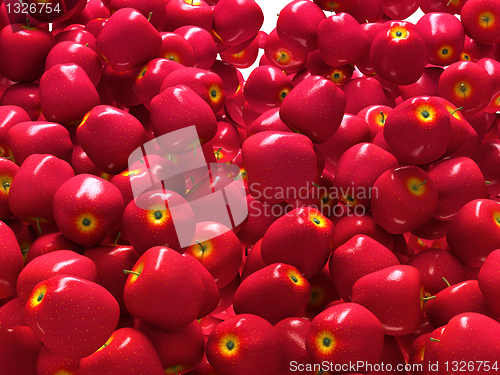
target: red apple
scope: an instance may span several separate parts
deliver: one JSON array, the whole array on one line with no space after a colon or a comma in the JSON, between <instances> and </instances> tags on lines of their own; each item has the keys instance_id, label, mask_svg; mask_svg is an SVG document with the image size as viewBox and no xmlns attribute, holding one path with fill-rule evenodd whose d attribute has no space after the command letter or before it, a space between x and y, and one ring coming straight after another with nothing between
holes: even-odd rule
<instances>
[{"instance_id":1,"label":"red apple","mask_svg":"<svg viewBox=\"0 0 500 375\"><path fill-rule=\"evenodd\" d=\"M43 346L38 355L36 362L36 373L42 375L48 375L59 372L64 371L71 375L76 375L80 373L79 368L80 363L80 359L70 358L57 355L53 353L45 346Z\"/></svg>"},{"instance_id":2,"label":"red apple","mask_svg":"<svg viewBox=\"0 0 500 375\"><path fill-rule=\"evenodd\" d=\"M430 324L436 328L446 325L453 317L465 312L475 312L496 319L497 317L490 309L486 302L478 285L478 280L467 280L451 286L438 293L431 299L425 302L425 314Z\"/></svg>"},{"instance_id":3,"label":"red apple","mask_svg":"<svg viewBox=\"0 0 500 375\"><path fill-rule=\"evenodd\" d=\"M0 274L0 279L2 287L0 289L0 298L6 298L12 296L16 290L16 284L18 276L22 269L24 264L22 253L14 233L5 223L0 222L0 233L2 240L0 250L1 256L5 265Z\"/></svg>"},{"instance_id":4,"label":"red apple","mask_svg":"<svg viewBox=\"0 0 500 375\"><path fill-rule=\"evenodd\" d=\"M408 85L417 81L423 73L427 60L426 47L424 39L420 34L417 27L409 22L401 21L392 21L387 23L385 27L378 32L372 43L370 51L370 60L373 65L376 72L380 77L389 82L400 85Z\"/></svg>"},{"instance_id":5,"label":"red apple","mask_svg":"<svg viewBox=\"0 0 500 375\"><path fill-rule=\"evenodd\" d=\"M215 280L219 289L228 285L234 278L237 274L242 260L242 255L239 241L235 234L228 228L220 223L212 222L203 222L197 224L197 229L193 239L196 243L188 247L185 253L190 255L197 259L211 274Z\"/></svg>"},{"instance_id":6,"label":"red apple","mask_svg":"<svg viewBox=\"0 0 500 375\"><path fill-rule=\"evenodd\" d=\"M128 276L122 272L132 268L140 257L132 246L108 245L102 245L100 246L93 246L87 249L83 252L83 256L89 258L95 264L98 281L98 283L104 287L114 296L118 303L122 314L127 312L124 301L123 292Z\"/></svg>"},{"instance_id":7,"label":"red apple","mask_svg":"<svg viewBox=\"0 0 500 375\"><path fill-rule=\"evenodd\" d=\"M9 200L8 202L10 187L13 180L18 172L19 168L16 164L9 160L1 157L0 162L0 220L5 220L12 216L12 213L9 206Z\"/></svg>"},{"instance_id":8,"label":"red apple","mask_svg":"<svg viewBox=\"0 0 500 375\"><path fill-rule=\"evenodd\" d=\"M47 30L40 27L23 24L14 23L8 27L4 27L0 33L0 48L3 52L3 57L0 63L0 74L9 79L16 82L33 82L41 77L44 70L44 63L48 53L55 44L54 36Z\"/></svg>"},{"instance_id":9,"label":"red apple","mask_svg":"<svg viewBox=\"0 0 500 375\"><path fill-rule=\"evenodd\" d=\"M207 102L215 113L219 112L225 105L226 96L221 78L217 74L200 68L186 67L187 68L177 69L166 76L161 85L160 92L164 91L167 88L178 85L185 85L193 90L203 99Z\"/></svg>"},{"instance_id":10,"label":"red apple","mask_svg":"<svg viewBox=\"0 0 500 375\"><path fill-rule=\"evenodd\" d=\"M377 79L370 77L362 77L358 78L354 78L347 82L341 87L346 97L346 107L345 112L354 115L358 114L360 111L369 106L376 105L380 105L387 106L388 104L382 85Z\"/></svg>"},{"instance_id":11,"label":"red apple","mask_svg":"<svg viewBox=\"0 0 500 375\"><path fill-rule=\"evenodd\" d=\"M103 64L98 54L90 48L82 44L69 41L64 41L56 44L50 51L45 61L45 70L48 70L56 65L61 64L75 63L84 69L92 83L97 86L102 76Z\"/></svg>"},{"instance_id":12,"label":"red apple","mask_svg":"<svg viewBox=\"0 0 500 375\"><path fill-rule=\"evenodd\" d=\"M325 62L330 65L335 67L353 63L368 53L370 49L370 41L368 36L353 16L347 13L339 13L325 19L319 23L317 31L318 48Z\"/></svg>"},{"instance_id":13,"label":"red apple","mask_svg":"<svg viewBox=\"0 0 500 375\"><path fill-rule=\"evenodd\" d=\"M25 317L28 325L47 348L55 354L72 358L83 358L93 353L106 342L118 323L119 313L119 306L113 296L101 286L90 281L76 277L64 275L56 275L37 284L30 296L25 308Z\"/></svg>"},{"instance_id":14,"label":"red apple","mask_svg":"<svg viewBox=\"0 0 500 375\"><path fill-rule=\"evenodd\" d=\"M67 181L74 176L73 170L69 164L53 155L43 154L35 154L28 156L13 180L9 190L9 207L12 213L20 219L30 223L53 223L55 219L53 209L53 199L58 189Z\"/></svg>"},{"instance_id":15,"label":"red apple","mask_svg":"<svg viewBox=\"0 0 500 375\"><path fill-rule=\"evenodd\" d=\"M138 97L149 111L150 109L150 103L153 98L160 93L160 89L165 78L172 72L183 67L181 63L175 61L175 59L169 59L167 55L166 58L160 58L154 59L147 63L142 69L136 79L135 86L134 86ZM180 35L170 33L175 37L183 39ZM190 44L186 41L185 41L188 45Z\"/></svg>"},{"instance_id":16,"label":"red apple","mask_svg":"<svg viewBox=\"0 0 500 375\"><path fill-rule=\"evenodd\" d=\"M279 351L276 345L276 335L273 330L273 326L267 321L259 316L248 314L241 314L228 319L216 326L208 338L206 350L206 355L209 362L217 372L223 375L235 374L242 375L252 375L256 373L264 375L276 374L279 370L281 359L278 355Z\"/></svg>"},{"instance_id":17,"label":"red apple","mask_svg":"<svg viewBox=\"0 0 500 375\"><path fill-rule=\"evenodd\" d=\"M372 197L371 202L371 210L375 222L390 233L397 234L417 229L433 217L438 205L438 190L435 184L428 174L421 169L415 166L407 166L393 169L386 171L378 178L373 187Z\"/></svg>"},{"instance_id":18,"label":"red apple","mask_svg":"<svg viewBox=\"0 0 500 375\"><path fill-rule=\"evenodd\" d=\"M246 81L244 87L244 91L245 99L251 107L254 110L260 113L263 113L274 108L279 108L286 97L294 87L292 80L276 67L270 66L261 66L256 68L251 72Z\"/></svg>"},{"instance_id":19,"label":"red apple","mask_svg":"<svg viewBox=\"0 0 500 375\"><path fill-rule=\"evenodd\" d=\"M85 152L96 166L104 172L112 175L116 175L126 169L129 163L129 158L130 154L143 144L144 129L141 123L135 117L124 111L111 106L99 105L90 110L83 118L76 131L77 140Z\"/></svg>"},{"instance_id":20,"label":"red apple","mask_svg":"<svg viewBox=\"0 0 500 375\"><path fill-rule=\"evenodd\" d=\"M461 111L463 115L471 115L477 113L487 107L493 94L492 80L486 70L481 66L473 62L467 61L461 61L452 64L442 73L439 80L438 89L439 95L452 103L458 107L462 107Z\"/></svg>"},{"instance_id":21,"label":"red apple","mask_svg":"<svg viewBox=\"0 0 500 375\"><path fill-rule=\"evenodd\" d=\"M473 370L470 366L470 371L481 375L498 371L498 359L500 355L500 349L495 344L500 333L500 324L494 320L481 314L470 312L457 315L450 320L441 336L437 356L438 364L443 375L450 375L459 373L453 363L462 363L478 365ZM483 366L479 368L479 361L483 361Z\"/></svg>"},{"instance_id":22,"label":"red apple","mask_svg":"<svg viewBox=\"0 0 500 375\"><path fill-rule=\"evenodd\" d=\"M334 251L329 263L329 269L336 289L340 294L344 301L350 301L352 297L352 289L357 280L364 276L376 271L389 267L399 265L400 263L395 255L388 249L370 237L365 235L356 235L344 244L340 246Z\"/></svg>"},{"instance_id":23,"label":"red apple","mask_svg":"<svg viewBox=\"0 0 500 375\"><path fill-rule=\"evenodd\" d=\"M146 373L152 375L160 375L165 373L160 359L151 341L142 333L132 328L121 328L113 332L105 343L93 353L80 361L80 371L81 375L89 375L99 373L103 375L109 375L122 373Z\"/></svg>"},{"instance_id":24,"label":"red apple","mask_svg":"<svg viewBox=\"0 0 500 375\"><path fill-rule=\"evenodd\" d=\"M22 122L30 121L31 119L27 112L22 108L18 106L8 105L1 105L0 108L0 156L5 157L13 156L9 152L9 151L5 144L5 138L8 131L15 125Z\"/></svg>"},{"instance_id":25,"label":"red apple","mask_svg":"<svg viewBox=\"0 0 500 375\"><path fill-rule=\"evenodd\" d=\"M491 44L500 42L500 28L497 21L500 16L500 6L495 0L470 0L465 4L461 11L461 21L464 27L466 34L471 38L482 43Z\"/></svg>"},{"instance_id":26,"label":"red apple","mask_svg":"<svg viewBox=\"0 0 500 375\"><path fill-rule=\"evenodd\" d=\"M375 182L381 174L388 170L400 166L397 160L392 154L373 144L369 143L359 143L344 152L338 162L335 177L334 183L336 191L340 191L340 201L349 207L355 207L360 205L366 208L370 208L371 194L371 190Z\"/></svg>"},{"instance_id":27,"label":"red apple","mask_svg":"<svg viewBox=\"0 0 500 375\"><path fill-rule=\"evenodd\" d=\"M54 123L42 121L30 121L17 124L8 131L6 138L8 146L14 156L16 163L21 166L28 156L35 154L50 154L68 162L71 160L73 147L68 130L61 125Z\"/></svg>"},{"instance_id":28,"label":"red apple","mask_svg":"<svg viewBox=\"0 0 500 375\"><path fill-rule=\"evenodd\" d=\"M263 260L269 265L276 263L285 263L295 266L301 273L304 277L308 279L318 274L324 267L327 262L332 250L334 229L331 221L320 213L316 208L310 207L302 207L290 211L275 221L267 230L262 240L261 249L261 255ZM311 248L308 253L303 250L307 248Z\"/></svg>"},{"instance_id":29,"label":"red apple","mask_svg":"<svg viewBox=\"0 0 500 375\"><path fill-rule=\"evenodd\" d=\"M243 280L235 293L233 301L233 306L236 314L252 314L257 315L265 319L274 325L285 318L292 317L300 317L304 312L310 296L310 285L307 281L294 266L281 263L275 263L253 273Z\"/></svg>"},{"instance_id":30,"label":"red apple","mask_svg":"<svg viewBox=\"0 0 500 375\"><path fill-rule=\"evenodd\" d=\"M301 0L297 0L288 4L280 11L276 26L277 31L280 39L296 47L304 50L308 52L311 52L318 48L317 36L318 26L326 17L319 6L309 1Z\"/></svg>"},{"instance_id":31,"label":"red apple","mask_svg":"<svg viewBox=\"0 0 500 375\"><path fill-rule=\"evenodd\" d=\"M140 0L111 0L108 7L112 15L118 10L125 8L133 8L140 12L144 17L148 18L148 21L158 30L162 30L165 23L167 12L165 5L165 1L161 0L150 0L146 1Z\"/></svg>"},{"instance_id":32,"label":"red apple","mask_svg":"<svg viewBox=\"0 0 500 375\"><path fill-rule=\"evenodd\" d=\"M235 45L245 41L253 37L257 34L263 23L264 19L264 15L260 7L255 1L249 0L219 0L213 10L213 31L219 37L223 43L230 45Z\"/></svg>"},{"instance_id":33,"label":"red apple","mask_svg":"<svg viewBox=\"0 0 500 375\"><path fill-rule=\"evenodd\" d=\"M42 255L38 257L31 262L23 269L19 275L17 283L17 293L23 306L25 306L35 286L39 283L55 275L70 275L94 282L98 284L98 276L95 264L88 258L72 251L66 250L59 250Z\"/></svg>"},{"instance_id":34,"label":"red apple","mask_svg":"<svg viewBox=\"0 0 500 375\"><path fill-rule=\"evenodd\" d=\"M6 375L33 375L36 371L36 367L37 357L42 347L41 343L30 328L23 326L24 327L0 328L0 348L2 352L0 359L0 365L2 369L2 373Z\"/></svg>"},{"instance_id":35,"label":"red apple","mask_svg":"<svg viewBox=\"0 0 500 375\"><path fill-rule=\"evenodd\" d=\"M167 246L181 252L181 249L191 244L196 231L196 222L194 213L192 209L184 198L176 192L168 190L151 190L138 195L136 199L131 201L127 206L123 215L123 223L126 235L134 248L140 255L144 254L148 249L154 246Z\"/></svg>"},{"instance_id":36,"label":"red apple","mask_svg":"<svg viewBox=\"0 0 500 375\"><path fill-rule=\"evenodd\" d=\"M280 108L280 119L293 131L308 136L313 143L322 143L327 141L333 136L340 126L344 112L346 99L343 92L332 82L320 76L314 76L305 79L294 88L285 98Z\"/></svg>"},{"instance_id":37,"label":"red apple","mask_svg":"<svg viewBox=\"0 0 500 375\"><path fill-rule=\"evenodd\" d=\"M166 16L164 26L165 31L172 31L180 27L188 25L202 28L208 31L212 28L213 20L213 13L211 7L203 0L172 0L167 1L166 12Z\"/></svg>"},{"instance_id":38,"label":"red apple","mask_svg":"<svg viewBox=\"0 0 500 375\"><path fill-rule=\"evenodd\" d=\"M389 267L367 274L356 281L352 289L352 302L362 305L372 312L380 321L383 325L385 334L396 335L396 336L405 335L415 331L421 324L423 317L423 306L424 302L422 299L424 295L420 272L416 269L412 267L404 265L398 265Z\"/></svg>"},{"instance_id":39,"label":"red apple","mask_svg":"<svg viewBox=\"0 0 500 375\"><path fill-rule=\"evenodd\" d=\"M326 309L315 317L312 321L306 341L306 348L312 362L319 363L324 362L341 365L360 361L373 364L379 361L383 349L384 337L384 330L380 322L373 313L361 305L354 303L341 303Z\"/></svg>"},{"instance_id":40,"label":"red apple","mask_svg":"<svg viewBox=\"0 0 500 375\"><path fill-rule=\"evenodd\" d=\"M447 251L442 249L429 248L423 250L412 256L406 264L419 270L422 277L422 282L426 295L430 296L434 295L447 288L447 280L452 286L460 282L465 280L465 270L463 265L454 255Z\"/></svg>"},{"instance_id":41,"label":"red apple","mask_svg":"<svg viewBox=\"0 0 500 375\"><path fill-rule=\"evenodd\" d=\"M446 240L455 256L464 264L471 267L481 267L489 254L500 247L500 232L498 229L500 226L500 203L493 200L483 199L476 199L464 205L459 211L451 223L446 236Z\"/></svg>"},{"instance_id":42,"label":"red apple","mask_svg":"<svg viewBox=\"0 0 500 375\"><path fill-rule=\"evenodd\" d=\"M174 33L178 34L185 38L190 44L196 57L196 60L192 66L203 69L209 69L215 62L217 55L217 47L215 42L210 33L205 29L195 26L190 25L188 26L183 26L175 30Z\"/></svg>"},{"instance_id":43,"label":"red apple","mask_svg":"<svg viewBox=\"0 0 500 375\"><path fill-rule=\"evenodd\" d=\"M182 153L193 151L197 146L202 145L211 140L215 135L217 131L217 121L210 105L204 100L192 89L184 85L170 86L151 100L151 120L155 136L159 138L157 141L167 151L174 153Z\"/></svg>"},{"instance_id":44,"label":"red apple","mask_svg":"<svg viewBox=\"0 0 500 375\"><path fill-rule=\"evenodd\" d=\"M72 123L76 124L83 118L85 114L95 106L100 104L100 99L97 91L92 82L83 68L76 64L71 63L69 64L57 64L45 72L40 80L40 103L42 112L45 119L65 125ZM60 87L65 87L65 90L60 90Z\"/></svg>"},{"instance_id":45,"label":"red apple","mask_svg":"<svg viewBox=\"0 0 500 375\"><path fill-rule=\"evenodd\" d=\"M57 225L63 235L74 242L84 246L95 245L104 240L110 231L116 227L122 217L125 208L123 198L119 190L111 183L101 178L87 174L80 174L68 180L60 186L54 196L53 207L54 218Z\"/></svg>"},{"instance_id":46,"label":"red apple","mask_svg":"<svg viewBox=\"0 0 500 375\"><path fill-rule=\"evenodd\" d=\"M116 11L111 17L97 37L97 50L111 66L114 70L122 72L141 66L156 57L161 45L161 38L158 32L150 22L139 12L131 8L124 8Z\"/></svg>"},{"instance_id":47,"label":"red apple","mask_svg":"<svg viewBox=\"0 0 500 375\"><path fill-rule=\"evenodd\" d=\"M322 152L325 159L325 168L328 172L333 173L342 154L348 149L358 143L365 142L370 142L370 128L366 121L356 116L345 113L340 126L336 133L326 142L315 146Z\"/></svg>"},{"instance_id":48,"label":"red apple","mask_svg":"<svg viewBox=\"0 0 500 375\"><path fill-rule=\"evenodd\" d=\"M441 162L429 171L429 175L435 183L437 187L439 195L438 207L434 215L435 219L452 221L462 207L469 202L475 199L483 199L487 197L487 191L484 177L476 163L471 159L463 157L449 159Z\"/></svg>"},{"instance_id":49,"label":"red apple","mask_svg":"<svg viewBox=\"0 0 500 375\"><path fill-rule=\"evenodd\" d=\"M65 237L59 232L54 232L52 233L43 233L38 236L32 244L27 254L26 261L27 264L37 257L44 254L54 251L61 250L71 250L81 254L83 251L83 246L77 244L71 241Z\"/></svg>"},{"instance_id":50,"label":"red apple","mask_svg":"<svg viewBox=\"0 0 500 375\"><path fill-rule=\"evenodd\" d=\"M500 286L499 277L500 275L498 269L500 250L495 250L487 257L485 262L479 271L478 278L479 287L483 296L491 310L500 315L500 302L498 290Z\"/></svg>"},{"instance_id":51,"label":"red apple","mask_svg":"<svg viewBox=\"0 0 500 375\"><path fill-rule=\"evenodd\" d=\"M0 100L0 106L13 105L20 107L26 111L32 121L36 121L39 117L41 113L40 102L40 94L39 85L34 83L16 83L7 87Z\"/></svg>"},{"instance_id":52,"label":"red apple","mask_svg":"<svg viewBox=\"0 0 500 375\"><path fill-rule=\"evenodd\" d=\"M143 333L151 340L159 356L166 374L185 373L199 365L203 359L205 348L205 339L199 321L194 321L181 330L175 331L166 331L155 327L136 319L134 322L134 328Z\"/></svg>"},{"instance_id":53,"label":"red apple","mask_svg":"<svg viewBox=\"0 0 500 375\"><path fill-rule=\"evenodd\" d=\"M429 63L442 66L446 66L457 61L462 51L465 38L465 33L462 23L457 18L450 14L437 12L432 12L426 14L420 18L416 25L426 45Z\"/></svg>"},{"instance_id":54,"label":"red apple","mask_svg":"<svg viewBox=\"0 0 500 375\"><path fill-rule=\"evenodd\" d=\"M178 330L185 327L196 319L203 304L205 289L202 278L186 257L174 250L166 247L157 246L151 248L142 255L131 270L126 270L129 274L124 291L124 301L129 312L135 317L156 327L172 331Z\"/></svg>"},{"instance_id":55,"label":"red apple","mask_svg":"<svg viewBox=\"0 0 500 375\"><path fill-rule=\"evenodd\" d=\"M267 58L268 64L284 71L290 71L298 69L304 66L307 60L308 53L280 39L276 29L274 29L269 35L266 40L264 48L265 57Z\"/></svg>"},{"instance_id":56,"label":"red apple","mask_svg":"<svg viewBox=\"0 0 500 375\"><path fill-rule=\"evenodd\" d=\"M406 100L389 113L385 122L383 133L385 140L391 149L400 160L406 163L417 165L428 163L440 157L445 151L450 140L451 134L450 115L444 106L434 97L427 97L417 97Z\"/></svg>"}]
</instances>

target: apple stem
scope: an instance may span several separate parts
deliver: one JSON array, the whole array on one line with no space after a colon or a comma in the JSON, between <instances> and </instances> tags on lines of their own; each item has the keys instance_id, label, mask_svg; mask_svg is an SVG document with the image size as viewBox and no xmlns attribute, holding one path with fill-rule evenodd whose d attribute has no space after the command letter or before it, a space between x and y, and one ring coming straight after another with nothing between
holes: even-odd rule
<instances>
[{"instance_id":1,"label":"apple stem","mask_svg":"<svg viewBox=\"0 0 500 375\"><path fill-rule=\"evenodd\" d=\"M380 111L380 114L382 117L381 121L384 125L385 123L385 116L383 111Z\"/></svg>"},{"instance_id":2,"label":"apple stem","mask_svg":"<svg viewBox=\"0 0 500 375\"><path fill-rule=\"evenodd\" d=\"M463 107L460 107L455 109L450 113L452 116L456 113L455 112L463 110Z\"/></svg>"},{"instance_id":3,"label":"apple stem","mask_svg":"<svg viewBox=\"0 0 500 375\"><path fill-rule=\"evenodd\" d=\"M8 157L2 157L8 160L11 160L15 157L13 155Z\"/></svg>"},{"instance_id":4,"label":"apple stem","mask_svg":"<svg viewBox=\"0 0 500 375\"><path fill-rule=\"evenodd\" d=\"M414 187L417 188L427 183L427 180L424 180L423 182L416 186Z\"/></svg>"},{"instance_id":5,"label":"apple stem","mask_svg":"<svg viewBox=\"0 0 500 375\"><path fill-rule=\"evenodd\" d=\"M21 249L22 254L24 255L28 253L29 249L30 248L24 248L26 249Z\"/></svg>"},{"instance_id":6,"label":"apple stem","mask_svg":"<svg viewBox=\"0 0 500 375\"><path fill-rule=\"evenodd\" d=\"M454 0L450 0L447 4L448 7L452 2Z\"/></svg>"},{"instance_id":7,"label":"apple stem","mask_svg":"<svg viewBox=\"0 0 500 375\"><path fill-rule=\"evenodd\" d=\"M149 12L149 15L147 21L148 19L148 23L150 20L153 12Z\"/></svg>"},{"instance_id":8,"label":"apple stem","mask_svg":"<svg viewBox=\"0 0 500 375\"><path fill-rule=\"evenodd\" d=\"M240 173L232 180L235 181L240 178L243 174L245 172L241 172L240 170Z\"/></svg>"},{"instance_id":9,"label":"apple stem","mask_svg":"<svg viewBox=\"0 0 500 375\"><path fill-rule=\"evenodd\" d=\"M191 181L193 185L193 189L197 187L194 181L194 177L192 176L190 176Z\"/></svg>"},{"instance_id":10,"label":"apple stem","mask_svg":"<svg viewBox=\"0 0 500 375\"><path fill-rule=\"evenodd\" d=\"M485 181L486 186L487 185L491 185L491 181Z\"/></svg>"},{"instance_id":11,"label":"apple stem","mask_svg":"<svg viewBox=\"0 0 500 375\"><path fill-rule=\"evenodd\" d=\"M173 371L174 371L175 375L178 375L178 373L175 368L175 367L176 366L172 367Z\"/></svg>"},{"instance_id":12,"label":"apple stem","mask_svg":"<svg viewBox=\"0 0 500 375\"><path fill-rule=\"evenodd\" d=\"M364 20L367 22L365 23L370 23L368 19Z\"/></svg>"},{"instance_id":13,"label":"apple stem","mask_svg":"<svg viewBox=\"0 0 500 375\"><path fill-rule=\"evenodd\" d=\"M127 270L123 270L123 273L126 274L133 274L137 276L141 276L139 275L141 274L135 271Z\"/></svg>"},{"instance_id":14,"label":"apple stem","mask_svg":"<svg viewBox=\"0 0 500 375\"><path fill-rule=\"evenodd\" d=\"M139 161L143 164L144 164L144 160L143 160L137 156L138 161Z\"/></svg>"},{"instance_id":15,"label":"apple stem","mask_svg":"<svg viewBox=\"0 0 500 375\"><path fill-rule=\"evenodd\" d=\"M220 152L222 149L222 147L218 149L215 153L215 155L218 161L220 161Z\"/></svg>"},{"instance_id":16,"label":"apple stem","mask_svg":"<svg viewBox=\"0 0 500 375\"><path fill-rule=\"evenodd\" d=\"M194 156L197 156L197 146L195 141L194 146Z\"/></svg>"},{"instance_id":17,"label":"apple stem","mask_svg":"<svg viewBox=\"0 0 500 375\"><path fill-rule=\"evenodd\" d=\"M118 232L117 236L114 242L114 246L117 246L118 241L121 236L121 234L122 233Z\"/></svg>"},{"instance_id":18,"label":"apple stem","mask_svg":"<svg viewBox=\"0 0 500 375\"><path fill-rule=\"evenodd\" d=\"M465 84L463 83L461 83L460 91L462 92L464 97L465 97L465 90L466 92Z\"/></svg>"},{"instance_id":19,"label":"apple stem","mask_svg":"<svg viewBox=\"0 0 500 375\"><path fill-rule=\"evenodd\" d=\"M421 300L426 301L434 299L436 299L436 296L431 296L429 297L422 297Z\"/></svg>"},{"instance_id":20,"label":"apple stem","mask_svg":"<svg viewBox=\"0 0 500 375\"><path fill-rule=\"evenodd\" d=\"M318 188L321 188L319 185L313 182L312 185Z\"/></svg>"},{"instance_id":21,"label":"apple stem","mask_svg":"<svg viewBox=\"0 0 500 375\"><path fill-rule=\"evenodd\" d=\"M205 251L205 247L198 241L194 241L201 247L203 253Z\"/></svg>"},{"instance_id":22,"label":"apple stem","mask_svg":"<svg viewBox=\"0 0 500 375\"><path fill-rule=\"evenodd\" d=\"M89 45L89 43L86 43L85 46L88 47Z\"/></svg>"},{"instance_id":23,"label":"apple stem","mask_svg":"<svg viewBox=\"0 0 500 375\"><path fill-rule=\"evenodd\" d=\"M28 30L31 26L30 25L29 18L30 17L26 17L26 19Z\"/></svg>"},{"instance_id":24,"label":"apple stem","mask_svg":"<svg viewBox=\"0 0 500 375\"><path fill-rule=\"evenodd\" d=\"M283 58L285 57L285 54L282 53L280 57L276 60L278 62Z\"/></svg>"},{"instance_id":25,"label":"apple stem","mask_svg":"<svg viewBox=\"0 0 500 375\"><path fill-rule=\"evenodd\" d=\"M438 339L432 338L431 336L430 341L433 342L440 342L440 340Z\"/></svg>"},{"instance_id":26,"label":"apple stem","mask_svg":"<svg viewBox=\"0 0 500 375\"><path fill-rule=\"evenodd\" d=\"M447 285L449 288L451 286L447 279L444 277L442 277L442 279Z\"/></svg>"},{"instance_id":27,"label":"apple stem","mask_svg":"<svg viewBox=\"0 0 500 375\"><path fill-rule=\"evenodd\" d=\"M245 249L245 256L248 256L248 245Z\"/></svg>"},{"instance_id":28,"label":"apple stem","mask_svg":"<svg viewBox=\"0 0 500 375\"><path fill-rule=\"evenodd\" d=\"M37 217L37 223L36 221L37 225L37 228L39 232L40 235L42 232L40 225L40 219L41 218Z\"/></svg>"}]
</instances>

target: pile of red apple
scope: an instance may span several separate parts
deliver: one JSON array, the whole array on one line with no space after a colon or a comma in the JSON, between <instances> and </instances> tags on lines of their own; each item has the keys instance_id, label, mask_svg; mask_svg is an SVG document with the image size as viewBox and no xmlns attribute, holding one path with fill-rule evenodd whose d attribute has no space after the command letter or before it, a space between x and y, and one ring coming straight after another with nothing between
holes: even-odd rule
<instances>
[{"instance_id":1,"label":"pile of red apple","mask_svg":"<svg viewBox=\"0 0 500 375\"><path fill-rule=\"evenodd\" d=\"M4 1L0 11L0 375L142 375L181 374L199 375L372 374L500 374L500 0L295 0L280 11L275 30L268 35L260 30L265 16L254 0L54 0L50 13L42 0L26 0L31 14L16 14L13 0ZM255 63L261 49L260 65L244 80L241 70ZM426 14L415 24L403 20L420 8ZM189 129L195 131L196 139L178 135ZM218 201L221 196L224 215L215 215Z\"/></svg>"}]
</instances>

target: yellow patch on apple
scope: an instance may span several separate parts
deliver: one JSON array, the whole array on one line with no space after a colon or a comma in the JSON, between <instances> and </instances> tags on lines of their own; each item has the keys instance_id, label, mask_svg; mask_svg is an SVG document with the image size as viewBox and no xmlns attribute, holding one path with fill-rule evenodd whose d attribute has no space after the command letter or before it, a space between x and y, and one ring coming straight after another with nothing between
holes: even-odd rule
<instances>
[{"instance_id":1,"label":"yellow patch on apple","mask_svg":"<svg viewBox=\"0 0 500 375\"><path fill-rule=\"evenodd\" d=\"M319 333L315 341L317 350L322 354L327 355L331 354L335 349L336 347L336 342L334 336L328 331L324 331L320 333Z\"/></svg>"},{"instance_id":2,"label":"yellow patch on apple","mask_svg":"<svg viewBox=\"0 0 500 375\"><path fill-rule=\"evenodd\" d=\"M98 219L91 213L83 213L78 216L75 222L78 230L84 233L89 233L95 230L95 229L98 225Z\"/></svg>"},{"instance_id":3,"label":"yellow patch on apple","mask_svg":"<svg viewBox=\"0 0 500 375\"><path fill-rule=\"evenodd\" d=\"M298 286L300 286L304 285L305 281L306 281L304 277L298 272L294 270L291 269L287 271L287 274L292 282Z\"/></svg>"},{"instance_id":4,"label":"yellow patch on apple","mask_svg":"<svg viewBox=\"0 0 500 375\"><path fill-rule=\"evenodd\" d=\"M47 291L47 289L46 285L40 285L40 286L34 289L32 293L28 302L28 303L32 308L36 308L39 304L40 305Z\"/></svg>"},{"instance_id":5,"label":"yellow patch on apple","mask_svg":"<svg viewBox=\"0 0 500 375\"><path fill-rule=\"evenodd\" d=\"M434 120L436 116L437 112L435 108L429 105L424 104L424 105L419 106L416 108L416 112L417 118L421 121L426 122L430 122Z\"/></svg>"},{"instance_id":6,"label":"yellow patch on apple","mask_svg":"<svg viewBox=\"0 0 500 375\"><path fill-rule=\"evenodd\" d=\"M219 341L219 346L221 354L226 357L232 357L238 354L238 353L240 349L240 341L238 337L236 335L232 334L225 334Z\"/></svg>"},{"instance_id":7,"label":"yellow patch on apple","mask_svg":"<svg viewBox=\"0 0 500 375\"><path fill-rule=\"evenodd\" d=\"M412 194L419 196L423 195L425 193L426 189L425 185L427 181L426 180L422 181L421 179L415 177L408 179L408 180L407 184L408 188Z\"/></svg>"}]
</instances>

